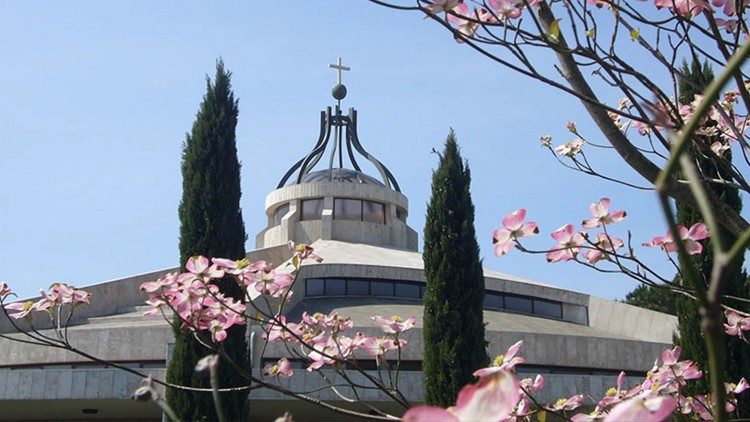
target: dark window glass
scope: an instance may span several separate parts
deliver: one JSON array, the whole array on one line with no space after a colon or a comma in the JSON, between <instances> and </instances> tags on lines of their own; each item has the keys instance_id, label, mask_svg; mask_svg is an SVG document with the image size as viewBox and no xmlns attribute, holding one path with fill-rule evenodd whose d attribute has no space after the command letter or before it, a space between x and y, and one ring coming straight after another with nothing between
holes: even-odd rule
<instances>
[{"instance_id":1,"label":"dark window glass","mask_svg":"<svg viewBox=\"0 0 750 422\"><path fill-rule=\"evenodd\" d=\"M348 295L370 295L369 288L369 282L362 280L349 280L348 283Z\"/></svg>"},{"instance_id":2,"label":"dark window glass","mask_svg":"<svg viewBox=\"0 0 750 422\"><path fill-rule=\"evenodd\" d=\"M368 201L362 201L362 220L366 222L371 222L376 223L385 224L385 208L384 204L376 202Z\"/></svg>"},{"instance_id":3,"label":"dark window glass","mask_svg":"<svg viewBox=\"0 0 750 422\"><path fill-rule=\"evenodd\" d=\"M426 290L426 286L422 285L420 287L420 298L424 298L424 297Z\"/></svg>"},{"instance_id":4,"label":"dark window glass","mask_svg":"<svg viewBox=\"0 0 750 422\"><path fill-rule=\"evenodd\" d=\"M324 279L306 279L306 296L320 296L324 295Z\"/></svg>"},{"instance_id":5,"label":"dark window glass","mask_svg":"<svg viewBox=\"0 0 750 422\"><path fill-rule=\"evenodd\" d=\"M487 307L501 309L504 307L503 296L497 294L485 293L484 306Z\"/></svg>"},{"instance_id":6,"label":"dark window glass","mask_svg":"<svg viewBox=\"0 0 750 422\"><path fill-rule=\"evenodd\" d=\"M283 217L286 215L290 208L290 206L287 202L287 204L282 205L277 208L276 209L274 213L274 225L280 225Z\"/></svg>"},{"instance_id":7,"label":"dark window glass","mask_svg":"<svg viewBox=\"0 0 750 422\"><path fill-rule=\"evenodd\" d=\"M326 282L325 289L326 295L346 295L346 284L345 280L333 279L327 279Z\"/></svg>"},{"instance_id":8,"label":"dark window glass","mask_svg":"<svg viewBox=\"0 0 750 422\"><path fill-rule=\"evenodd\" d=\"M395 296L397 297L419 299L419 285L414 284L400 283L397 282L395 285Z\"/></svg>"},{"instance_id":9,"label":"dark window glass","mask_svg":"<svg viewBox=\"0 0 750 422\"><path fill-rule=\"evenodd\" d=\"M394 287L392 282L377 281L373 281L370 283L371 291L371 295L376 296L394 296Z\"/></svg>"},{"instance_id":10,"label":"dark window glass","mask_svg":"<svg viewBox=\"0 0 750 422\"><path fill-rule=\"evenodd\" d=\"M398 219L404 222L406 222L406 212L405 210L401 208L397 208L397 210L396 214Z\"/></svg>"},{"instance_id":11,"label":"dark window glass","mask_svg":"<svg viewBox=\"0 0 750 422\"><path fill-rule=\"evenodd\" d=\"M532 313L532 303L531 299L522 297L508 295L505 298L505 308L511 310L527 313Z\"/></svg>"},{"instance_id":12,"label":"dark window glass","mask_svg":"<svg viewBox=\"0 0 750 422\"><path fill-rule=\"evenodd\" d=\"M301 201L301 220L316 220L321 219L323 207L323 198L317 198L315 199L309 199Z\"/></svg>"},{"instance_id":13,"label":"dark window glass","mask_svg":"<svg viewBox=\"0 0 750 422\"><path fill-rule=\"evenodd\" d=\"M346 199L336 198L334 201L334 219L345 220L354 220L361 221L362 217L362 201L353 199Z\"/></svg>"},{"instance_id":14,"label":"dark window glass","mask_svg":"<svg viewBox=\"0 0 750 422\"><path fill-rule=\"evenodd\" d=\"M562 304L557 302L544 300L534 299L534 313L537 314L557 318L562 318Z\"/></svg>"}]
</instances>

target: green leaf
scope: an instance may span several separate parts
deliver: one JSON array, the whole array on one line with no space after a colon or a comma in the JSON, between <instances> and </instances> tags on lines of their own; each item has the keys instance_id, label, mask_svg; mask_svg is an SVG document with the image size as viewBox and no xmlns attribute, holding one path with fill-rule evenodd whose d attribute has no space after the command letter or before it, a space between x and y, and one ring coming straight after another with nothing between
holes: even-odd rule
<instances>
[{"instance_id":1,"label":"green leaf","mask_svg":"<svg viewBox=\"0 0 750 422\"><path fill-rule=\"evenodd\" d=\"M537 413L537 421L540 422L546 422L546 420L547 412L543 410Z\"/></svg>"},{"instance_id":2,"label":"green leaf","mask_svg":"<svg viewBox=\"0 0 750 422\"><path fill-rule=\"evenodd\" d=\"M633 41L637 41L640 37L640 30L637 28L635 28L630 31L630 36Z\"/></svg>"},{"instance_id":3,"label":"green leaf","mask_svg":"<svg viewBox=\"0 0 750 422\"><path fill-rule=\"evenodd\" d=\"M560 19L555 19L557 20L553 21L549 28L548 36L550 40L556 43L559 41L560 31Z\"/></svg>"},{"instance_id":4,"label":"green leaf","mask_svg":"<svg viewBox=\"0 0 750 422\"><path fill-rule=\"evenodd\" d=\"M585 32L586 36L593 39L596 35L596 29L594 26L587 31Z\"/></svg>"}]
</instances>

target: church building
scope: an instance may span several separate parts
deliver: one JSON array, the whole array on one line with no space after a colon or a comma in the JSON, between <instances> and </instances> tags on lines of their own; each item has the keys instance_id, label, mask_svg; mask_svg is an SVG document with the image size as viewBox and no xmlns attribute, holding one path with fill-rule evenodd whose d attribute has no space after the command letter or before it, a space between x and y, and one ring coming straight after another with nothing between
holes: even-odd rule
<instances>
[{"instance_id":1,"label":"church building","mask_svg":"<svg viewBox=\"0 0 750 422\"><path fill-rule=\"evenodd\" d=\"M337 104L320 113L320 136L309 152L292 165L265 199L266 226L255 237L256 248L248 253L248 259L287 265L289 241L311 244L324 261L303 263L294 285L292 300L284 307L287 321L298 321L303 312L333 312L353 318L356 329L377 336L380 326L369 318L374 315L416 317L416 326L403 334L409 345L402 350L398 385L407 400L415 404L423 401L422 358L422 302L426 285L417 234L408 224L409 202L389 168L365 149L357 131L358 112L351 107L346 113L340 108L347 91L340 79L332 91ZM486 269L484 316L489 357L499 354L521 339L524 343L521 354L527 361L516 368L521 377L542 374L547 380L539 398L547 403L579 393L597 399L614 384L619 371L625 371L633 384L650 369L650 359L671 345L676 317ZM161 420L161 410L153 403L134 402L131 397L141 380L138 376L60 349L29 345L9 339L19 337L5 317L0 317L0 420ZM95 298L89 306L79 307L67 333L72 344L92 355L164 379L173 339L170 326L162 319L144 317L146 295L138 289L143 282L155 280L172 268L83 287ZM269 390L258 389L250 392L252 420L269 421L289 411L296 421L345 420L348 418ZM280 380L282 386L339 406L348 406L342 398L326 386L319 373L305 371L306 361L294 360L295 376ZM265 347L260 326L249 326L247 335L254 371L260 373L265 365L289 354L282 344L272 343ZM397 415L403 412L384 394L375 390L362 390L359 399ZM335 383L343 380L325 367L321 371ZM375 360L362 362L376 374ZM352 392L345 387L338 392L347 397ZM340 62L332 67L347 70ZM366 174L361 166L375 170Z\"/></svg>"}]
</instances>

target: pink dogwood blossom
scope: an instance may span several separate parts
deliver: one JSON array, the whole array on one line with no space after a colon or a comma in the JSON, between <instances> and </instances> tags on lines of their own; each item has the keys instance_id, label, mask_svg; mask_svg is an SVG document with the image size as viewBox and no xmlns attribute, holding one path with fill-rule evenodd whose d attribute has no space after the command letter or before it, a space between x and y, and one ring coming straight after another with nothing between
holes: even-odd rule
<instances>
[{"instance_id":1,"label":"pink dogwood blossom","mask_svg":"<svg viewBox=\"0 0 750 422\"><path fill-rule=\"evenodd\" d=\"M689 229L679 224L678 229L680 240L684 243L688 254L692 255L702 253L704 247L698 242L711 236L704 223L694 223ZM672 236L671 232L667 232L664 236L655 236L651 242L642 244L646 247L659 247L668 252L675 252L677 249L677 245Z\"/></svg>"},{"instance_id":2,"label":"pink dogwood blossom","mask_svg":"<svg viewBox=\"0 0 750 422\"><path fill-rule=\"evenodd\" d=\"M493 242L495 255L500 256L504 255L517 245L516 239L537 234L539 230L535 222L524 222L526 214L526 210L522 208L507 214L502 220L503 228L496 230L493 234Z\"/></svg>"},{"instance_id":3,"label":"pink dogwood blossom","mask_svg":"<svg viewBox=\"0 0 750 422\"><path fill-rule=\"evenodd\" d=\"M293 371L291 362L286 358L281 358L274 364L269 364L264 367L264 375L272 377L289 377L293 376Z\"/></svg>"},{"instance_id":4,"label":"pink dogwood blossom","mask_svg":"<svg viewBox=\"0 0 750 422\"><path fill-rule=\"evenodd\" d=\"M491 10L494 12L496 16L502 20L511 19L516 19L520 17L522 13L523 2L518 0L489 0L488 4Z\"/></svg>"},{"instance_id":5,"label":"pink dogwood blossom","mask_svg":"<svg viewBox=\"0 0 750 422\"><path fill-rule=\"evenodd\" d=\"M681 16L690 18L691 17L695 17L699 15L705 10L710 10L707 2L703 0L655 0L654 4L658 9L662 8L666 8L670 10L674 13Z\"/></svg>"},{"instance_id":6,"label":"pink dogwood blossom","mask_svg":"<svg viewBox=\"0 0 750 422\"><path fill-rule=\"evenodd\" d=\"M425 5L425 8L431 13L436 14L442 12L447 12L452 10L462 2L462 0L433 0L431 4Z\"/></svg>"},{"instance_id":7,"label":"pink dogwood blossom","mask_svg":"<svg viewBox=\"0 0 750 422\"><path fill-rule=\"evenodd\" d=\"M584 255L588 263L594 265L599 261L608 257L608 253L614 253L624 245L623 241L621 239L610 236L605 233L598 233L594 245L597 247L588 249L585 251Z\"/></svg>"},{"instance_id":8,"label":"pink dogwood blossom","mask_svg":"<svg viewBox=\"0 0 750 422\"><path fill-rule=\"evenodd\" d=\"M505 353L494 358L492 366L476 370L473 375L480 378L485 377L500 372L510 372L514 371L516 365L524 363L525 359L519 356L516 356L518 352L523 344L523 341L518 341L509 347Z\"/></svg>"},{"instance_id":9,"label":"pink dogwood blossom","mask_svg":"<svg viewBox=\"0 0 750 422\"><path fill-rule=\"evenodd\" d=\"M499 372L489 376L481 378L478 383L465 386L459 393L455 406L445 409L432 406L420 406L410 409L403 417L403 422L427 422L448 421L465 422L488 421L502 421L508 419L519 401L521 395L517 379L511 373Z\"/></svg>"},{"instance_id":10,"label":"pink dogwood blossom","mask_svg":"<svg viewBox=\"0 0 750 422\"><path fill-rule=\"evenodd\" d=\"M448 22L457 27L458 35L457 33L456 40L460 42L462 41L462 36L468 38L472 38L480 25L476 22L479 18L476 12L470 10L466 3L462 2L453 8L451 13L447 15Z\"/></svg>"},{"instance_id":11,"label":"pink dogwood blossom","mask_svg":"<svg viewBox=\"0 0 750 422\"><path fill-rule=\"evenodd\" d=\"M750 316L746 316L742 315L735 311L729 310L725 310L725 316L727 321L724 325L725 333L731 336L735 336L737 337L744 338L744 334L746 331L750 331Z\"/></svg>"},{"instance_id":12,"label":"pink dogwood blossom","mask_svg":"<svg viewBox=\"0 0 750 422\"><path fill-rule=\"evenodd\" d=\"M583 402L583 395L575 395L568 398L561 398L557 400L554 404L546 406L547 409L553 411L566 411L573 410L581 406Z\"/></svg>"},{"instance_id":13,"label":"pink dogwood blossom","mask_svg":"<svg viewBox=\"0 0 750 422\"><path fill-rule=\"evenodd\" d=\"M571 141L567 141L563 144L559 146L554 149L557 154L562 156L573 157L581 152L584 142L581 138L577 138Z\"/></svg>"},{"instance_id":14,"label":"pink dogwood blossom","mask_svg":"<svg viewBox=\"0 0 750 422\"><path fill-rule=\"evenodd\" d=\"M627 216L626 212L622 210L611 212L609 210L610 202L610 198L601 198L601 199L593 203L589 206L589 210L593 218L583 221L582 224L584 228L595 228L603 225L607 225L617 223L623 220Z\"/></svg>"},{"instance_id":15,"label":"pink dogwood blossom","mask_svg":"<svg viewBox=\"0 0 750 422\"><path fill-rule=\"evenodd\" d=\"M734 0L711 0L712 5L717 8L723 6L723 13L727 16L733 16L737 14L736 6L739 2L741 8L745 9L744 8L750 5L750 1L746 0L740 0L738 3Z\"/></svg>"},{"instance_id":16,"label":"pink dogwood blossom","mask_svg":"<svg viewBox=\"0 0 750 422\"><path fill-rule=\"evenodd\" d=\"M584 235L578 232L575 232L573 224L567 224L554 231L551 235L554 240L558 242L547 254L546 256L548 262L552 263L574 259L585 241Z\"/></svg>"},{"instance_id":17,"label":"pink dogwood blossom","mask_svg":"<svg viewBox=\"0 0 750 422\"><path fill-rule=\"evenodd\" d=\"M224 271L218 269L218 267L214 264L210 264L209 259L203 256L194 256L189 258L185 266L187 271L196 275L205 281L211 279L222 278L224 275Z\"/></svg>"},{"instance_id":18,"label":"pink dogwood blossom","mask_svg":"<svg viewBox=\"0 0 750 422\"><path fill-rule=\"evenodd\" d=\"M371 319L381 325L381 328L384 332L392 334L399 333L405 331L414 327L415 321L416 320L415 316L409 317L405 320L398 316L393 316L390 318L386 318L382 316L372 316Z\"/></svg>"},{"instance_id":19,"label":"pink dogwood blossom","mask_svg":"<svg viewBox=\"0 0 750 422\"><path fill-rule=\"evenodd\" d=\"M727 394L739 394L747 390L750 386L747 380L743 376L738 383L725 383L726 389Z\"/></svg>"},{"instance_id":20,"label":"pink dogwood blossom","mask_svg":"<svg viewBox=\"0 0 750 422\"><path fill-rule=\"evenodd\" d=\"M12 292L8 285L4 282L0 282L0 299L3 299L7 296L12 293Z\"/></svg>"},{"instance_id":21,"label":"pink dogwood blossom","mask_svg":"<svg viewBox=\"0 0 750 422\"><path fill-rule=\"evenodd\" d=\"M651 396L643 394L624 401L614 408L605 418L605 422L614 421L630 421L653 422L660 422L666 420L677 407L677 400L670 396Z\"/></svg>"},{"instance_id":22,"label":"pink dogwood blossom","mask_svg":"<svg viewBox=\"0 0 750 422\"><path fill-rule=\"evenodd\" d=\"M4 306L6 311L15 311L11 313L9 312L9 316L15 319L20 319L29 316L29 314L35 310L33 301L27 301L23 302L15 302Z\"/></svg>"}]
</instances>

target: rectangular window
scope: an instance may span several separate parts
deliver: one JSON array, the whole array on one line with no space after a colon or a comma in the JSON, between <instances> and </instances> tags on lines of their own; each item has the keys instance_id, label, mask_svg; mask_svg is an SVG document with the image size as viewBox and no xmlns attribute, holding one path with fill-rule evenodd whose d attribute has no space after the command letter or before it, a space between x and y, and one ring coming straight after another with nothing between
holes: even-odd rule
<instances>
[{"instance_id":1,"label":"rectangular window","mask_svg":"<svg viewBox=\"0 0 750 422\"><path fill-rule=\"evenodd\" d=\"M346 284L345 280L335 279L326 279L325 290L326 295L346 295Z\"/></svg>"},{"instance_id":2,"label":"rectangular window","mask_svg":"<svg viewBox=\"0 0 750 422\"><path fill-rule=\"evenodd\" d=\"M503 296L499 294L485 293L484 306L486 307L500 309L504 308Z\"/></svg>"},{"instance_id":3,"label":"rectangular window","mask_svg":"<svg viewBox=\"0 0 750 422\"><path fill-rule=\"evenodd\" d=\"M324 289L324 279L306 279L306 296L323 296L325 292Z\"/></svg>"},{"instance_id":4,"label":"rectangular window","mask_svg":"<svg viewBox=\"0 0 750 422\"><path fill-rule=\"evenodd\" d=\"M528 298L516 296L508 295L505 298L505 308L510 310L527 313L532 313L532 299Z\"/></svg>"},{"instance_id":5,"label":"rectangular window","mask_svg":"<svg viewBox=\"0 0 750 422\"><path fill-rule=\"evenodd\" d=\"M562 304L558 302L538 299L534 299L534 313L545 316L556 318L562 318Z\"/></svg>"},{"instance_id":6,"label":"rectangular window","mask_svg":"<svg viewBox=\"0 0 750 422\"><path fill-rule=\"evenodd\" d=\"M282 205L277 208L276 209L274 213L274 224L275 226L280 225L283 218L288 212L290 208L290 207L289 203Z\"/></svg>"},{"instance_id":7,"label":"rectangular window","mask_svg":"<svg viewBox=\"0 0 750 422\"><path fill-rule=\"evenodd\" d=\"M385 224L385 205L381 203L370 201L362 201L362 221L383 224Z\"/></svg>"},{"instance_id":8,"label":"rectangular window","mask_svg":"<svg viewBox=\"0 0 750 422\"><path fill-rule=\"evenodd\" d=\"M348 280L348 295L370 295L369 286L369 282L362 280Z\"/></svg>"},{"instance_id":9,"label":"rectangular window","mask_svg":"<svg viewBox=\"0 0 750 422\"><path fill-rule=\"evenodd\" d=\"M317 198L313 199L301 200L301 209L300 218L302 221L307 220L317 220L321 219L323 207L323 198Z\"/></svg>"},{"instance_id":10,"label":"rectangular window","mask_svg":"<svg viewBox=\"0 0 750 422\"><path fill-rule=\"evenodd\" d=\"M405 210L401 208L397 208L396 215L398 219L404 222L406 222L406 212Z\"/></svg>"},{"instance_id":11,"label":"rectangular window","mask_svg":"<svg viewBox=\"0 0 750 422\"><path fill-rule=\"evenodd\" d=\"M426 290L426 286L422 285L420 285L420 298L424 298Z\"/></svg>"},{"instance_id":12,"label":"rectangular window","mask_svg":"<svg viewBox=\"0 0 750 422\"><path fill-rule=\"evenodd\" d=\"M336 198L334 201L334 219L343 220L352 220L361 221L362 217L362 201L354 199L346 199Z\"/></svg>"},{"instance_id":13,"label":"rectangular window","mask_svg":"<svg viewBox=\"0 0 750 422\"><path fill-rule=\"evenodd\" d=\"M419 285L414 284L400 283L397 282L395 285L395 296L405 298L419 299Z\"/></svg>"},{"instance_id":14,"label":"rectangular window","mask_svg":"<svg viewBox=\"0 0 750 422\"><path fill-rule=\"evenodd\" d=\"M394 296L394 287L392 282L376 281L370 282L371 291L371 295L376 296L385 296L390 297Z\"/></svg>"}]
</instances>

